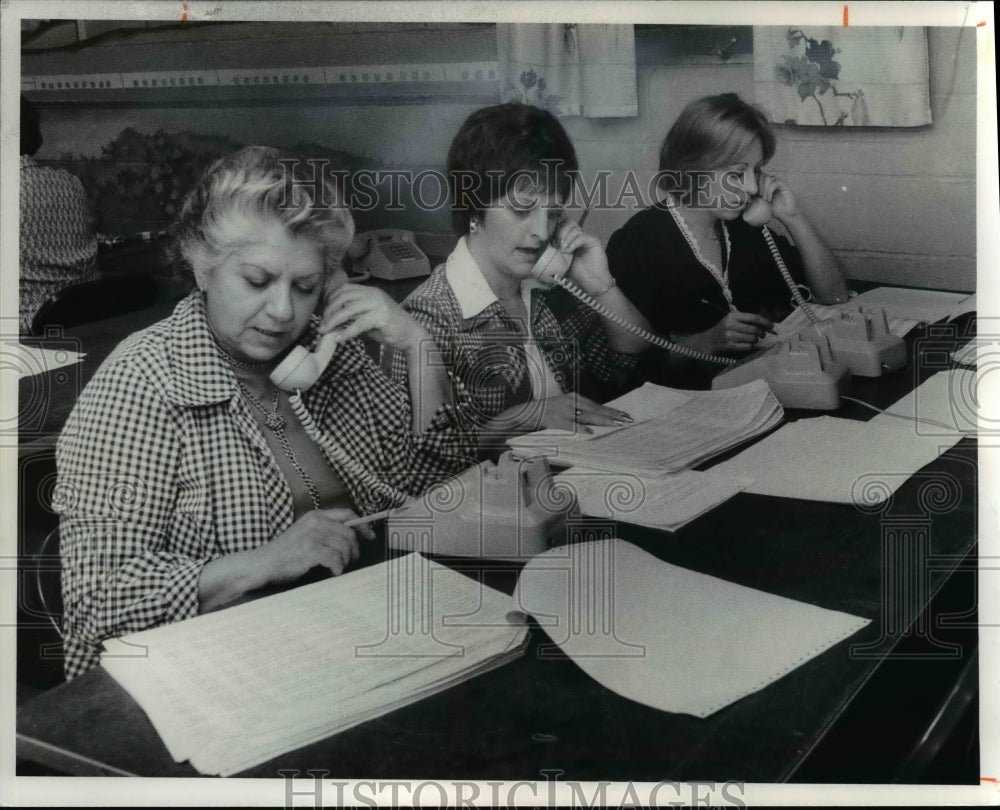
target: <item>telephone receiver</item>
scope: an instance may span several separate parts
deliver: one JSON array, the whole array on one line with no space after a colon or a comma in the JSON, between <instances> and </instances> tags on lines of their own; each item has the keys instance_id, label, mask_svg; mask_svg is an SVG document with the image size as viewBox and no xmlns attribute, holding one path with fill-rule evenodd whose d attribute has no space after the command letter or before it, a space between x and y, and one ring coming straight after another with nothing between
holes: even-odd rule
<instances>
[{"instance_id":1,"label":"telephone receiver","mask_svg":"<svg viewBox=\"0 0 1000 810\"><path fill-rule=\"evenodd\" d=\"M307 389L317 382L329 363L337 347L338 336L331 332L322 336L315 351L311 352L302 346L295 346L273 371L270 376L271 381L279 388L288 392Z\"/></svg>"},{"instance_id":2,"label":"telephone receiver","mask_svg":"<svg viewBox=\"0 0 1000 810\"><path fill-rule=\"evenodd\" d=\"M743 213L742 217L746 223L754 227L759 227L764 225L772 219L773 213L770 204L761 197L754 197Z\"/></svg>"}]
</instances>

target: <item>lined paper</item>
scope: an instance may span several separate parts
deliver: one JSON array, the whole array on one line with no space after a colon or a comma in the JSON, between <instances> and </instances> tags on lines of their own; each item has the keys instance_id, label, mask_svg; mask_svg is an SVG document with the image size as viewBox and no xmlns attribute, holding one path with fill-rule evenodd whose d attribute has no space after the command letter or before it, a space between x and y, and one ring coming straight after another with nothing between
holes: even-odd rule
<instances>
[{"instance_id":1,"label":"lined paper","mask_svg":"<svg viewBox=\"0 0 1000 810\"><path fill-rule=\"evenodd\" d=\"M580 467L573 467L558 474L555 478L556 484L570 487L574 493L581 513L587 516L611 519L636 525L673 532L732 497L752 483L750 479L734 479L709 473L689 470L663 478L643 477L620 473L608 473Z\"/></svg>"},{"instance_id":2,"label":"lined paper","mask_svg":"<svg viewBox=\"0 0 1000 810\"><path fill-rule=\"evenodd\" d=\"M514 602L507 596L415 553L378 565L206 615L130 635L106 645L100 663L143 707L175 761L188 760L200 773L230 775L434 693L519 655L528 630L506 620Z\"/></svg>"},{"instance_id":3,"label":"lined paper","mask_svg":"<svg viewBox=\"0 0 1000 810\"><path fill-rule=\"evenodd\" d=\"M515 450L545 454L551 463L566 466L576 465L603 471L631 473L640 476L660 477L686 469L772 428L783 419L783 409L764 380L755 380L744 385L718 391L679 391L670 389L661 397L653 385L637 396L640 407L632 407L640 415L633 425L610 428L592 435L552 431L543 431L509 439L508 444ZM608 403L614 407L630 403L626 397Z\"/></svg>"},{"instance_id":4,"label":"lined paper","mask_svg":"<svg viewBox=\"0 0 1000 810\"><path fill-rule=\"evenodd\" d=\"M756 494L840 503L874 505L885 501L913 474L968 435L975 435L980 406L975 370L953 369L939 372L867 422L824 416L800 420L784 427L732 458L711 468L711 472L726 476L756 476L746 491Z\"/></svg>"},{"instance_id":5,"label":"lined paper","mask_svg":"<svg viewBox=\"0 0 1000 810\"><path fill-rule=\"evenodd\" d=\"M625 541L609 540L558 547L532 559L521 574L515 596L524 611L533 614L550 638L590 676L619 695L660 710L689 714L703 718L768 685L866 626L871 620L777 596L666 563Z\"/></svg>"}]
</instances>

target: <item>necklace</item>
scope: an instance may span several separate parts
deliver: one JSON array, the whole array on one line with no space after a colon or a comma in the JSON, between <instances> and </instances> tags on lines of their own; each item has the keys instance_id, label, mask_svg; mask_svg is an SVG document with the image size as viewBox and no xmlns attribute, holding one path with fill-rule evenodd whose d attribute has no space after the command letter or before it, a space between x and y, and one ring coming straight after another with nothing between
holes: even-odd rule
<instances>
[{"instance_id":1,"label":"necklace","mask_svg":"<svg viewBox=\"0 0 1000 810\"><path fill-rule=\"evenodd\" d=\"M244 383L237 378L236 382L243 396L261 412L264 416L266 427L273 431L286 456L303 481L308 491L314 509L318 510L320 506L319 493L314 483L296 457L289 442L285 431L286 423L285 417L278 411L279 401L279 390L276 386L270 412L261 401L251 393Z\"/></svg>"},{"instance_id":2,"label":"necklace","mask_svg":"<svg viewBox=\"0 0 1000 810\"><path fill-rule=\"evenodd\" d=\"M712 262L705 258L692 234L687 222L678 211L675 206L667 206L667 209L688 245L699 262L712 276L719 285L731 311L736 310L733 300L733 296L728 281L728 258L730 251L730 246L727 231L723 228L723 235L725 242L722 255L723 265L721 270Z\"/></svg>"},{"instance_id":3,"label":"necklace","mask_svg":"<svg viewBox=\"0 0 1000 810\"><path fill-rule=\"evenodd\" d=\"M268 366L270 361L257 362L253 363L238 360L220 347L220 350L225 354L227 362L228 362L233 366L246 369L259 369Z\"/></svg>"}]
</instances>

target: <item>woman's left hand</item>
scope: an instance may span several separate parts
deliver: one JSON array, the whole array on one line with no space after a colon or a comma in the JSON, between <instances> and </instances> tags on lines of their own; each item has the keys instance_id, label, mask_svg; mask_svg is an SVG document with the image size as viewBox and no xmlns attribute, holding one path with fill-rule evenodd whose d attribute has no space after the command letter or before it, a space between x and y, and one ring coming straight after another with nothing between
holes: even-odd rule
<instances>
[{"instance_id":1,"label":"woman's left hand","mask_svg":"<svg viewBox=\"0 0 1000 810\"><path fill-rule=\"evenodd\" d=\"M379 343L401 351L415 350L429 334L385 292L374 287L347 283L341 286L327 298L319 328L320 333L335 332L339 339L346 341L367 333Z\"/></svg>"},{"instance_id":2,"label":"woman's left hand","mask_svg":"<svg viewBox=\"0 0 1000 810\"><path fill-rule=\"evenodd\" d=\"M798 214L797 202L789 186L785 181L770 174L762 173L758 183L758 195L770 204L774 216L779 220L794 217Z\"/></svg>"},{"instance_id":3,"label":"woman's left hand","mask_svg":"<svg viewBox=\"0 0 1000 810\"><path fill-rule=\"evenodd\" d=\"M560 226L555 243L560 252L572 257L568 276L587 293L605 289L612 280L606 255L597 237L584 232L576 221L566 221Z\"/></svg>"}]
</instances>

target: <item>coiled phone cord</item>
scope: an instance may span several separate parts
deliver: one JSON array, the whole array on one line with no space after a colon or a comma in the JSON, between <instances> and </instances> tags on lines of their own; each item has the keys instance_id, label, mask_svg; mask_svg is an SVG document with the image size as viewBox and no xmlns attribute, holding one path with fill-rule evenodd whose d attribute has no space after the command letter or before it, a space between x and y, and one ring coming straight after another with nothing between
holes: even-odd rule
<instances>
[{"instance_id":1,"label":"coiled phone cord","mask_svg":"<svg viewBox=\"0 0 1000 810\"><path fill-rule=\"evenodd\" d=\"M372 472L347 455L346 451L329 436L321 432L302 401L301 391L297 389L295 393L289 397L291 408L309 436L345 469L360 480L362 484L387 498L393 506L401 506L412 499L410 495L381 480Z\"/></svg>"},{"instance_id":2,"label":"coiled phone cord","mask_svg":"<svg viewBox=\"0 0 1000 810\"><path fill-rule=\"evenodd\" d=\"M790 291L794 302L799 306L812 324L818 324L820 320L802 295L797 284L792 277L786 266L770 231L766 225L761 225L762 230L765 240L779 271Z\"/></svg>"},{"instance_id":3,"label":"coiled phone cord","mask_svg":"<svg viewBox=\"0 0 1000 810\"><path fill-rule=\"evenodd\" d=\"M564 277L560 277L556 282L590 308L632 334L656 346L692 359L710 362L725 365L735 365L738 361L732 358L721 357L676 344L650 331L641 328L609 309Z\"/></svg>"}]
</instances>

